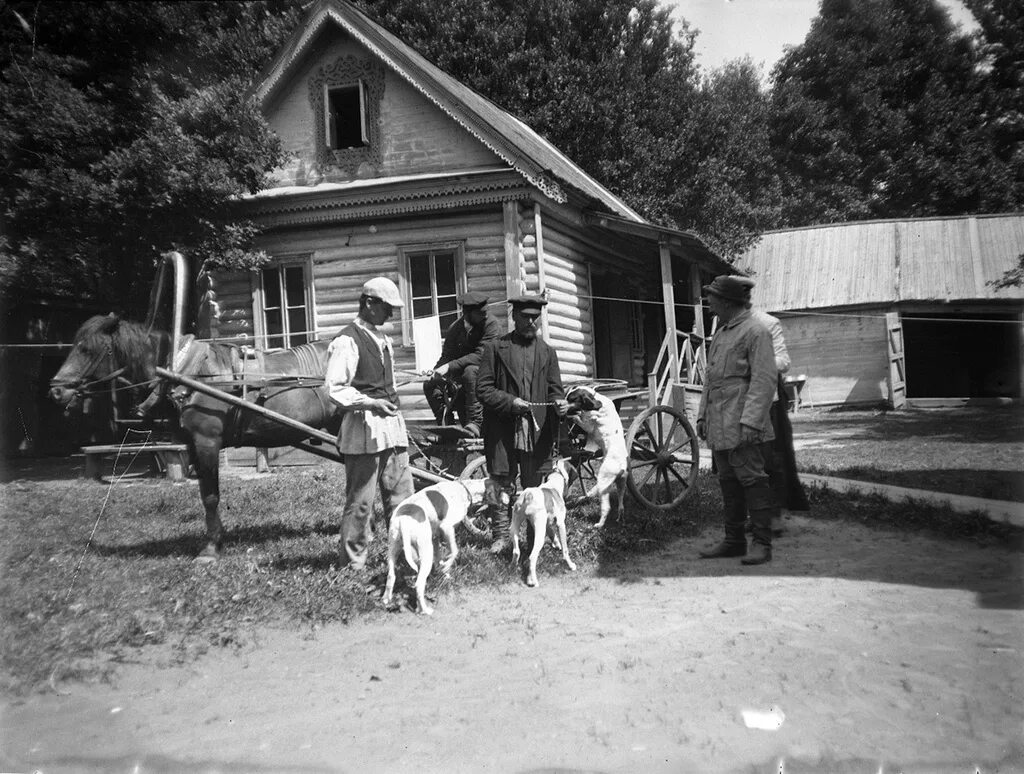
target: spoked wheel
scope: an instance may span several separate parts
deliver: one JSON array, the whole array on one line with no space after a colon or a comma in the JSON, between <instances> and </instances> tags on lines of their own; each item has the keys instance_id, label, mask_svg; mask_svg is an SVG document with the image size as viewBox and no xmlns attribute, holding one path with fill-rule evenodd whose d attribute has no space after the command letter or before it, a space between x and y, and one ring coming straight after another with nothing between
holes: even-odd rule
<instances>
[{"instance_id":1,"label":"spoked wheel","mask_svg":"<svg viewBox=\"0 0 1024 774\"><path fill-rule=\"evenodd\" d=\"M681 412L671 406L657 405L642 412L632 423L627 438L629 456L627 484L632 496L647 507L660 510L668 510L681 504L695 484L699 466L699 450L697 438L689 422Z\"/></svg>"},{"instance_id":2,"label":"spoked wheel","mask_svg":"<svg viewBox=\"0 0 1024 774\"><path fill-rule=\"evenodd\" d=\"M467 516L464 522L468 532L478 538L489 539L491 535L490 525L484 510L480 508ZM485 456L481 455L468 462L458 476L461 480L486 479L488 475Z\"/></svg>"}]
</instances>

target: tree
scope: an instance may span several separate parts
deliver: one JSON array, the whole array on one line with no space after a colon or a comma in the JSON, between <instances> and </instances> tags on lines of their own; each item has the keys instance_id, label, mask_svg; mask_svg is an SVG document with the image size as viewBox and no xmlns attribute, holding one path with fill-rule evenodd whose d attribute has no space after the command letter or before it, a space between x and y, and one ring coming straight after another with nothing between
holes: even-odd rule
<instances>
[{"instance_id":1,"label":"tree","mask_svg":"<svg viewBox=\"0 0 1024 774\"><path fill-rule=\"evenodd\" d=\"M1009 172L984 125L986 80L975 48L967 37L959 33L936 0L824 0L804 42L787 52L772 73L772 141L782 172L786 205L782 222L792 225L876 217L909 217L995 211L1020 205L1013 186L1000 183Z\"/></svg>"},{"instance_id":2,"label":"tree","mask_svg":"<svg viewBox=\"0 0 1024 774\"><path fill-rule=\"evenodd\" d=\"M17 2L4 6L0 37L0 199L3 207L3 236L0 246L0 282L6 294L47 292L89 297L135 313L144 309L156 256L173 247L189 254L196 264L208 259L227 265L247 265L261 260L249 247L256 228L238 216L232 205L240 194L260 190L268 172L284 161L280 146L246 92L249 84L295 24L298 5L263 2L163 2Z\"/></svg>"}]
</instances>

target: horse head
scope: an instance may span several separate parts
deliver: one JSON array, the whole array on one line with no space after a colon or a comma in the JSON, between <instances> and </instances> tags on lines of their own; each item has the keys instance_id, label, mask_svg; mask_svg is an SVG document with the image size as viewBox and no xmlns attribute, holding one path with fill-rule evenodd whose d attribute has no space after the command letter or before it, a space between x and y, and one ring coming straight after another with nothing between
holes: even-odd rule
<instances>
[{"instance_id":1,"label":"horse head","mask_svg":"<svg viewBox=\"0 0 1024 774\"><path fill-rule=\"evenodd\" d=\"M99 315L89 319L76 332L70 353L50 383L50 398L66 409L73 408L84 395L109 387L109 382L124 376L136 382L145 381L153 378L154 355L153 346L147 333L138 325L121 319L115 313Z\"/></svg>"}]
</instances>

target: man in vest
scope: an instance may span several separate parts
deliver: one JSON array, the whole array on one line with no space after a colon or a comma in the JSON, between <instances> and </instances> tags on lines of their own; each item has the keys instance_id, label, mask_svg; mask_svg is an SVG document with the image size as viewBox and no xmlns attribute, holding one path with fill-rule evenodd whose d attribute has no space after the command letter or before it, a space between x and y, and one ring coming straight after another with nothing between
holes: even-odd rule
<instances>
[{"instance_id":1,"label":"man in vest","mask_svg":"<svg viewBox=\"0 0 1024 774\"><path fill-rule=\"evenodd\" d=\"M774 433L770 419L770 409L776 390L778 374L771 334L764 324L754 319L747 305L750 288L736 277L721 275L704 288L711 310L719 318L719 328L712 340L708 355L707 372L698 415L696 432L712 451L723 496L725 539L711 549L700 552L701 558L742 557L742 564L760 564L772 560L771 520L777 508L767 475L772 463ZM744 526L748 509L753 528L753 549L748 554Z\"/></svg>"},{"instance_id":2,"label":"man in vest","mask_svg":"<svg viewBox=\"0 0 1024 774\"><path fill-rule=\"evenodd\" d=\"M424 384L424 393L439 425L444 419L444 404L449 382L454 382L462 388L463 402L460 412L460 418L467 435L475 437L480 435L482 423L482 408L476 396L476 385L481 355L486 343L498 337L500 331L496 320L487 313L488 297L480 293L468 292L461 297L462 315L447 329L441 355L430 378Z\"/></svg>"},{"instance_id":3,"label":"man in vest","mask_svg":"<svg viewBox=\"0 0 1024 774\"><path fill-rule=\"evenodd\" d=\"M394 353L391 339L379 329L403 303L398 288L388 278L378 277L364 283L360 297L358 316L331 342L325 382L330 397L345 410L337 443L338 450L345 457L346 503L342 518L340 560L358 570L365 566L375 494L379 485L386 519L395 506L414 492L407 448L408 441L405 423L398 409L399 402L394 375Z\"/></svg>"},{"instance_id":4,"label":"man in vest","mask_svg":"<svg viewBox=\"0 0 1024 774\"><path fill-rule=\"evenodd\" d=\"M502 491L513 496L517 472L523 488L538 486L552 465L552 453L557 435L559 417L565 416L568 411L556 352L537 335L537 327L546 299L539 296L524 296L511 300L514 330L487 344L482 355L477 383L477 395L483 407L484 454L490 475L484 501L495 539L490 549L492 553L502 553L509 545L510 513L502 504Z\"/></svg>"}]
</instances>

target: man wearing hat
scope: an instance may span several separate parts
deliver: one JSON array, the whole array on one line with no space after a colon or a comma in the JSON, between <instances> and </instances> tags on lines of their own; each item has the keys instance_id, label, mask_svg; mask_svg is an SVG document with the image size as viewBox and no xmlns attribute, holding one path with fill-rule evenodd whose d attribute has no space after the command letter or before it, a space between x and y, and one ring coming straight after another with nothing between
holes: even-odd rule
<instances>
[{"instance_id":1,"label":"man wearing hat","mask_svg":"<svg viewBox=\"0 0 1024 774\"><path fill-rule=\"evenodd\" d=\"M770 416L774 435L773 447L774 459L768 470L770 484L774 493L777 507L772 523L773 537L779 537L784 531L781 518L782 511L809 511L810 507L796 468L792 426L787 414L788 397L785 387L785 374L790 370L791 362L786 345L782 325L779 319L762 310L752 308L751 291L755 284L752 279L745 277L736 277L746 288L747 298L746 308L751 309L752 317L766 326L771 334L777 371L777 388L770 412ZM748 521L747 532L753 528Z\"/></svg>"},{"instance_id":2,"label":"man wearing hat","mask_svg":"<svg viewBox=\"0 0 1024 774\"><path fill-rule=\"evenodd\" d=\"M557 434L558 418L568 412L556 351L537 335L537 325L547 300L539 296L524 296L511 300L514 330L490 343L483 350L477 382L477 395L483 407L484 451L489 474L484 502L490 519L495 540L491 547L491 553L499 553L509 546L510 510L502 505L501 493L514 494L517 472L524 488L539 485L552 465L552 452Z\"/></svg>"},{"instance_id":3,"label":"man wearing hat","mask_svg":"<svg viewBox=\"0 0 1024 774\"><path fill-rule=\"evenodd\" d=\"M398 409L399 400L395 383L394 349L391 339L380 328L403 303L399 290L389 278L377 277L363 284L357 318L331 342L325 382L330 397L345 410L337 442L338 451L345 457L346 502L342 517L340 562L359 570L365 567L374 499L379 485L386 518L390 518L391 509L414 492L407 448L408 444L405 422Z\"/></svg>"},{"instance_id":4,"label":"man wearing hat","mask_svg":"<svg viewBox=\"0 0 1024 774\"><path fill-rule=\"evenodd\" d=\"M746 280L724 274L703 288L712 312L719 317L719 327L712 340L708 355L707 370L697 421L697 434L712 449L724 502L724 540L714 547L700 553L701 558L741 557L742 564L760 564L771 560L771 522L776 506L767 471L771 467L773 431L770 419L770 410L777 383L777 371L771 334L766 326L754 318L748 306L750 291ZM748 554L744 526L748 510L753 527L753 547Z\"/></svg>"},{"instance_id":5,"label":"man wearing hat","mask_svg":"<svg viewBox=\"0 0 1024 774\"><path fill-rule=\"evenodd\" d=\"M467 292L459 300L462 307L462 314L446 331L441 355L430 378L424 383L424 393L438 423L443 423L446 392L450 382L454 382L462 388L463 404L460 410L460 418L468 435L479 436L482 425L482 409L476 397L476 385L481 355L486 343L499 336L498 322L488 314L487 307L489 298L481 293Z\"/></svg>"}]
</instances>

